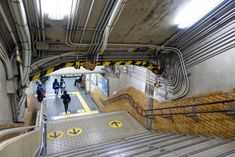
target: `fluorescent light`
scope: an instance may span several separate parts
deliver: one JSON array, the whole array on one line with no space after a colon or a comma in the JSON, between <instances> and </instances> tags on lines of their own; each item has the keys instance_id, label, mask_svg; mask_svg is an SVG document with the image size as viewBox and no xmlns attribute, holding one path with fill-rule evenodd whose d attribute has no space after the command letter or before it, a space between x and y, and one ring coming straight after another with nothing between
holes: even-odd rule
<instances>
[{"instance_id":1,"label":"fluorescent light","mask_svg":"<svg viewBox=\"0 0 235 157\"><path fill-rule=\"evenodd\" d=\"M188 27L192 25L198 21L212 10L222 2L224 0L191 0L187 6L186 6L180 11L175 20L175 24L179 25L178 26L178 28L184 28Z\"/></svg>"},{"instance_id":2,"label":"fluorescent light","mask_svg":"<svg viewBox=\"0 0 235 157\"><path fill-rule=\"evenodd\" d=\"M69 12L70 13L72 2L74 0L41 0L42 2L42 11L43 13L48 15L48 18L56 20L60 20L64 19L65 16L68 16Z\"/></svg>"}]
</instances>

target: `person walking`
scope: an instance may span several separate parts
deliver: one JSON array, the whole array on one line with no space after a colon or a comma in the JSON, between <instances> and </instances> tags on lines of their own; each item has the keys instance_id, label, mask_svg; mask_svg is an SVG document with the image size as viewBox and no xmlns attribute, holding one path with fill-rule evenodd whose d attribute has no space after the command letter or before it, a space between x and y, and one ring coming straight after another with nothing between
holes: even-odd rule
<instances>
[{"instance_id":1,"label":"person walking","mask_svg":"<svg viewBox=\"0 0 235 157\"><path fill-rule=\"evenodd\" d=\"M59 90L60 86L59 83L57 79L55 79L53 83L53 88L56 95L57 97L58 95Z\"/></svg>"},{"instance_id":2,"label":"person walking","mask_svg":"<svg viewBox=\"0 0 235 157\"><path fill-rule=\"evenodd\" d=\"M66 84L63 78L61 78L60 82L61 94L65 91L66 85Z\"/></svg>"},{"instance_id":3,"label":"person walking","mask_svg":"<svg viewBox=\"0 0 235 157\"><path fill-rule=\"evenodd\" d=\"M37 100L40 102L44 101L43 100L44 97L45 99L45 92L46 92L44 88L41 83L38 83L37 89L36 94L37 92Z\"/></svg>"},{"instance_id":4,"label":"person walking","mask_svg":"<svg viewBox=\"0 0 235 157\"><path fill-rule=\"evenodd\" d=\"M68 104L71 100L71 98L69 94L68 95L66 89L61 97L62 100L63 98L64 109L65 107L65 112L67 115L68 105Z\"/></svg>"}]
</instances>

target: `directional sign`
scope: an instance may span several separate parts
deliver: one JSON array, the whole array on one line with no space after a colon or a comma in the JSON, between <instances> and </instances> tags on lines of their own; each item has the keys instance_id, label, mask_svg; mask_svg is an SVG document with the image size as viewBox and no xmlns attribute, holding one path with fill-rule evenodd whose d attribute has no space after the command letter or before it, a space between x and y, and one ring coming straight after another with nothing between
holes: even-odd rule
<instances>
[{"instance_id":1,"label":"directional sign","mask_svg":"<svg viewBox=\"0 0 235 157\"><path fill-rule=\"evenodd\" d=\"M117 128L122 127L123 123L121 121L115 120L114 121L110 121L109 124L110 127Z\"/></svg>"},{"instance_id":2,"label":"directional sign","mask_svg":"<svg viewBox=\"0 0 235 157\"><path fill-rule=\"evenodd\" d=\"M67 135L70 136L76 136L82 133L82 129L80 128L71 128L67 130Z\"/></svg>"},{"instance_id":3,"label":"directional sign","mask_svg":"<svg viewBox=\"0 0 235 157\"><path fill-rule=\"evenodd\" d=\"M63 137L64 133L63 131L52 131L54 132L50 132L47 136L47 139L51 139L50 140L59 138Z\"/></svg>"}]
</instances>

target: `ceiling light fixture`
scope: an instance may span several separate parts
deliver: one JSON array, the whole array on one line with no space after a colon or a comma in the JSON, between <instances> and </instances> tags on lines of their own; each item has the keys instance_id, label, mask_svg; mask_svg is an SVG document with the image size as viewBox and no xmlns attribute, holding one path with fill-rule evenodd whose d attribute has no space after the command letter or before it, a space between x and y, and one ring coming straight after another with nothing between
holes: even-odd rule
<instances>
[{"instance_id":1,"label":"ceiling light fixture","mask_svg":"<svg viewBox=\"0 0 235 157\"><path fill-rule=\"evenodd\" d=\"M206 15L217 6L222 2L225 0L191 0L188 4L187 6L186 6L180 11L175 20L175 24L177 24L179 29L180 27L181 29L192 26L192 25L198 21L203 17Z\"/></svg>"},{"instance_id":2,"label":"ceiling light fixture","mask_svg":"<svg viewBox=\"0 0 235 157\"><path fill-rule=\"evenodd\" d=\"M43 14L47 14L48 16L48 18L55 20L63 20L66 15L67 17L71 9L72 1L73 0L41 0L42 2L42 10Z\"/></svg>"}]
</instances>

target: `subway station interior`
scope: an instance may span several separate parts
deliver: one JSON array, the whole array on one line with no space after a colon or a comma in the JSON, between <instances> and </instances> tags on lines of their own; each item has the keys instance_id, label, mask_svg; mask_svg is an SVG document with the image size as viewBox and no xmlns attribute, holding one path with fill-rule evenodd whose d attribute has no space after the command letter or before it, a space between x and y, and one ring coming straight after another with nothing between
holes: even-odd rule
<instances>
[{"instance_id":1,"label":"subway station interior","mask_svg":"<svg viewBox=\"0 0 235 157\"><path fill-rule=\"evenodd\" d=\"M235 0L229 0L0 0L0 157L161 157L235 157Z\"/></svg>"}]
</instances>

